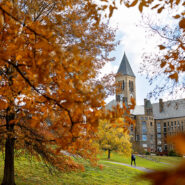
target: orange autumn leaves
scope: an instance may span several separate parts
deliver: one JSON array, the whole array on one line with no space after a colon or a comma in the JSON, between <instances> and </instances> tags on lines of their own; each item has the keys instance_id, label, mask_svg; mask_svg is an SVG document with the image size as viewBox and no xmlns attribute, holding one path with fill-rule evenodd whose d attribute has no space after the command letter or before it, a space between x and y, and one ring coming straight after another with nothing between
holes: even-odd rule
<instances>
[{"instance_id":1,"label":"orange autumn leaves","mask_svg":"<svg viewBox=\"0 0 185 185\"><path fill-rule=\"evenodd\" d=\"M77 154L82 157L95 161L96 149L90 142L95 136L94 134L97 129L99 119L106 114L102 111L105 104L104 99L110 91L109 77L97 80L98 71L111 59L108 55L116 45L114 41L115 35L114 30L111 30L107 24L99 22L101 16L95 4L90 1L73 0L65 1L42 0L30 1L18 0L14 1L8 0L0 1L0 74L1 78L0 89L1 98L0 106L0 110L3 116L11 119L9 120L3 119L0 126L1 139L5 142L8 135L16 139L16 148L20 148L25 149L38 157L62 170L66 170L73 169L79 166L67 156L62 153L63 150L71 154ZM12 126L11 135L9 129L7 132L7 124ZM13 113L14 117L10 117Z\"/></svg>"},{"instance_id":2,"label":"orange autumn leaves","mask_svg":"<svg viewBox=\"0 0 185 185\"><path fill-rule=\"evenodd\" d=\"M105 104L104 100L112 91L111 83L114 75L109 75L99 80L97 78L99 71L107 62L112 61L108 54L116 47L115 38L115 31L110 29L108 25L100 21L101 15L96 4L88 0L84 1L80 0L58 1L48 0L44 1L38 0L34 1L14 0L16 1L6 0L0 2L0 74L1 78L0 89L1 98L0 111L9 120L3 119L0 125L1 140L5 143L7 137L16 138L16 143L15 148L26 150L40 159L40 158L61 170L69 170L77 168L82 169L81 165L76 164L70 157L70 155L77 155L90 160L92 163L96 163L96 147L91 143L96 137L95 133L98 127L98 123L100 119L108 119L113 122L118 117L123 116L123 113L127 114L126 122L129 126L131 123L127 107L121 108L119 106L112 111L106 112L104 109ZM6 130L11 126L11 130Z\"/></svg>"}]
</instances>

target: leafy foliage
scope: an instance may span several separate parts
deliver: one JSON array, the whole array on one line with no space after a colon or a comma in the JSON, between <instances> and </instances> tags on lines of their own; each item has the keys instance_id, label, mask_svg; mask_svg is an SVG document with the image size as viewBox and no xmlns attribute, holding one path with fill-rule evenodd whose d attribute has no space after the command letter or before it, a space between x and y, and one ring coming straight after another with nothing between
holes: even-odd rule
<instances>
[{"instance_id":1,"label":"leafy foliage","mask_svg":"<svg viewBox=\"0 0 185 185\"><path fill-rule=\"evenodd\" d=\"M53 0L37 1L21 0L1 0L0 5L0 75L1 80L0 85L0 112L1 116L0 131L1 136L0 142L2 145L10 148L12 152L5 152L12 160L14 146L19 149L22 148L27 150L38 158L42 157L45 162L51 164L60 170L69 170L82 167L71 160L70 155L77 155L95 161L96 148L92 147L91 143L98 126L98 120L103 117L113 119L123 112L119 111L111 114L105 114L103 108L105 104L104 100L110 92L110 78L108 77L98 80L96 78L104 64L112 60L108 56L109 52L113 50L116 45L114 41L114 31L101 21L101 13L96 4L89 0L74 0L65 1Z\"/></svg>"},{"instance_id":2,"label":"leafy foliage","mask_svg":"<svg viewBox=\"0 0 185 185\"><path fill-rule=\"evenodd\" d=\"M127 155L130 155L131 153L131 148L130 137L128 132L124 132L123 127L125 126L121 123L122 121L121 117L120 119L116 120L116 122L114 123L110 123L109 121L105 120L101 120L99 124L98 133L98 141L100 148L104 150L108 150L109 152L114 151L122 152L123 153ZM108 157L110 157L109 155Z\"/></svg>"}]
</instances>

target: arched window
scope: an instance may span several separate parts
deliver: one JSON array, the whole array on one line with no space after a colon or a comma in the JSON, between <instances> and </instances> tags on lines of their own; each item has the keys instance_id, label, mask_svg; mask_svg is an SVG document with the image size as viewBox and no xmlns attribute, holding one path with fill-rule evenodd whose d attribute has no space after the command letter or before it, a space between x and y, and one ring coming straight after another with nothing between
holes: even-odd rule
<instances>
[{"instance_id":1,"label":"arched window","mask_svg":"<svg viewBox=\"0 0 185 185\"><path fill-rule=\"evenodd\" d=\"M129 79L129 88L130 92L133 92L133 81L130 81Z\"/></svg>"},{"instance_id":2,"label":"arched window","mask_svg":"<svg viewBox=\"0 0 185 185\"><path fill-rule=\"evenodd\" d=\"M122 90L124 90L124 85L125 87L124 81L123 79L122 84Z\"/></svg>"},{"instance_id":3,"label":"arched window","mask_svg":"<svg viewBox=\"0 0 185 185\"><path fill-rule=\"evenodd\" d=\"M120 95L116 95L116 101L119 102L120 102Z\"/></svg>"}]
</instances>

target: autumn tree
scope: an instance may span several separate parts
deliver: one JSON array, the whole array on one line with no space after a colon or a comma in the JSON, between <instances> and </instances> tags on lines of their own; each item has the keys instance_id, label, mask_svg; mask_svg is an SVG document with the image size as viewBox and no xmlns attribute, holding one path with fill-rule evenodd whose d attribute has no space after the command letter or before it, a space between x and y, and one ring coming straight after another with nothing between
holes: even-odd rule
<instances>
[{"instance_id":1,"label":"autumn tree","mask_svg":"<svg viewBox=\"0 0 185 185\"><path fill-rule=\"evenodd\" d=\"M131 153L131 146L130 137L128 132L124 132L124 130L122 122L120 124L118 118L116 123L111 123L107 120L101 120L99 124L98 131L97 136L98 134L98 139L99 147L104 150L107 150L108 152L108 159L110 159L111 153L113 151L121 152L122 153L126 155L132 154Z\"/></svg>"},{"instance_id":2,"label":"autumn tree","mask_svg":"<svg viewBox=\"0 0 185 185\"><path fill-rule=\"evenodd\" d=\"M109 88L108 78L97 80L98 73L105 63L112 60L108 56L109 52L113 50L115 46L114 37L114 31L110 29L106 23L101 20L100 8L90 0L71 0L67 1L53 0L37 0L33 1L29 0L2 0L0 3L0 76L1 80L0 85L0 110L1 118L0 129L1 143L5 148L5 152L4 175L2 185L15 185L14 174L14 149L24 149L60 170L70 170L76 168L81 168L70 157L65 155L63 151L83 157L83 158L94 159L95 151L90 142L97 128L99 118L101 118L105 98Z\"/></svg>"}]
</instances>

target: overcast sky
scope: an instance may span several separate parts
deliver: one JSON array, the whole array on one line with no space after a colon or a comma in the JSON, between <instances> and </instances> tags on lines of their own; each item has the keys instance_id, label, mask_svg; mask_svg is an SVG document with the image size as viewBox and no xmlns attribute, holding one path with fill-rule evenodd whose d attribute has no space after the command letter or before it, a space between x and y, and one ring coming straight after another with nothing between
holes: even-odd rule
<instances>
[{"instance_id":1,"label":"overcast sky","mask_svg":"<svg viewBox=\"0 0 185 185\"><path fill-rule=\"evenodd\" d=\"M117 40L120 40L120 44L115 51L110 54L116 58L115 61L106 65L104 69L104 73L112 72L112 71L116 73L120 64L122 58L124 53L125 52L133 71L136 76L136 101L138 105L144 104L144 99L147 95L152 89L149 84L145 77L138 73L141 61L142 61L142 54L145 52L155 52L158 44L161 43L161 39L159 36L153 37L149 37L147 30L144 26L142 16L136 7L134 8L127 8L122 5L119 9L115 11L112 18L110 22L111 26L114 26L118 27L117 36ZM152 13L149 11L144 13L148 15L148 17L152 17L156 20L160 20L163 25L168 18L168 23L170 22L168 12L162 13L164 14L156 15L156 13ZM106 101L107 103L115 97L109 97ZM156 102L157 100L152 99L152 102Z\"/></svg>"}]
</instances>

